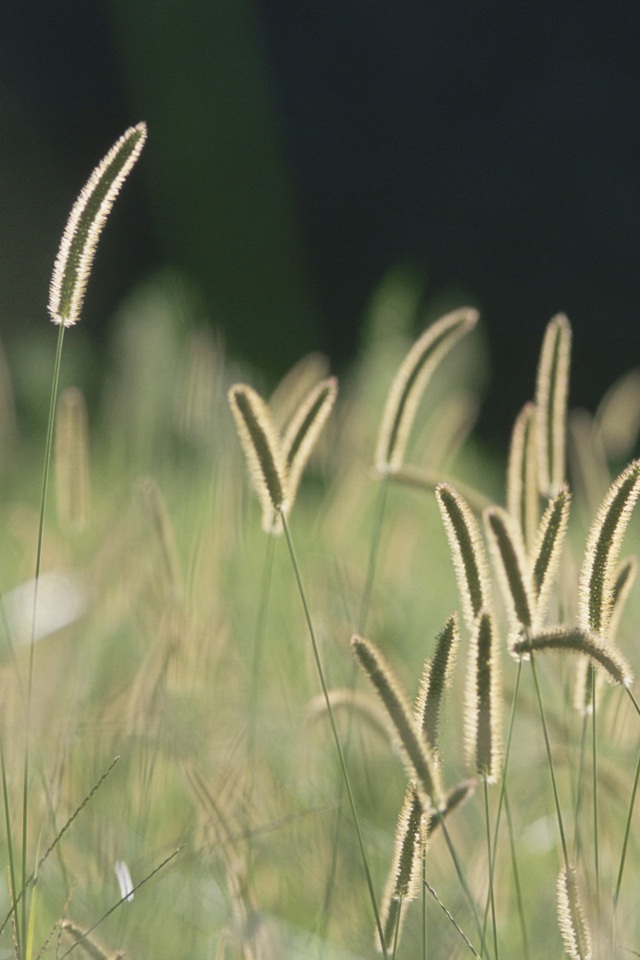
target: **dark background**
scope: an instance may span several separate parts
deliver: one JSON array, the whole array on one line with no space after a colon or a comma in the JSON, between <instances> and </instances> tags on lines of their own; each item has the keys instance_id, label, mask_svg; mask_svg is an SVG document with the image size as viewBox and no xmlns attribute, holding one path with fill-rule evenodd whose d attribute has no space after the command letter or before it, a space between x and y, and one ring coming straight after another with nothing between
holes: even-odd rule
<instances>
[{"instance_id":1,"label":"dark background","mask_svg":"<svg viewBox=\"0 0 640 960\"><path fill-rule=\"evenodd\" d=\"M357 351L359 325L373 290L390 266L408 262L425 281L425 306L448 297L455 303L473 302L482 313L494 371L481 430L501 437L530 390L544 323L559 309L568 313L575 331L573 402L593 406L606 387L640 358L640 66L640 8L635 4L460 2L437 0L325 0L319 4L287 0L60 0L56 3L7 0L0 10L0 326L9 344L42 326L51 266L69 207L92 168L126 126L145 118L150 139L103 236L85 308L86 336L99 345L109 317L130 289L165 263L180 267L200 291L210 321L224 330L230 354L248 358L274 378L307 349L324 349L340 371Z\"/></svg>"}]
</instances>

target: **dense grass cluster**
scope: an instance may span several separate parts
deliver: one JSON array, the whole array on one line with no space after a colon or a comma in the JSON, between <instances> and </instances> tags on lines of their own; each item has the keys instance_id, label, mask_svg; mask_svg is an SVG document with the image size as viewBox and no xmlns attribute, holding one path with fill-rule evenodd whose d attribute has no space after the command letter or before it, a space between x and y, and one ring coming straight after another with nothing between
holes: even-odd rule
<instances>
[{"instance_id":1,"label":"dense grass cluster","mask_svg":"<svg viewBox=\"0 0 640 960\"><path fill-rule=\"evenodd\" d=\"M392 274L373 300L361 356L340 385L321 356L304 357L267 400L257 373L235 369L180 282L164 276L138 292L113 321L113 358L89 412L63 330L77 320L98 234L115 195L145 142L142 124L121 137L82 193L59 253L52 295L59 331L49 432L34 446L13 414L11 372L2 382L2 519L0 667L0 748L2 799L0 910L2 956L250 960L303 957L350 960L380 952L387 958L619 958L640 953L636 905L639 855L634 806L640 766L640 715L634 695L635 558L639 532L631 512L640 491L640 461L633 460L640 422L640 390L634 374L614 386L595 414L569 411L570 323L560 315L548 324L503 468L491 461L472 439L482 343L475 310L458 309L431 323L411 347L418 302L408 280Z\"/></svg>"}]
</instances>

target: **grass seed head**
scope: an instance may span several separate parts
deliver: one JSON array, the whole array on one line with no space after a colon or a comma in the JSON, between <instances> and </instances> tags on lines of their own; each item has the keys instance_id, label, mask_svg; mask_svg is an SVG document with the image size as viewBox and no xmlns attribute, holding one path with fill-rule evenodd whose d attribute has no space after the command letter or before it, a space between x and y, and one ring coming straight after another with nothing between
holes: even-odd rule
<instances>
[{"instance_id":1,"label":"grass seed head","mask_svg":"<svg viewBox=\"0 0 640 960\"><path fill-rule=\"evenodd\" d=\"M50 286L49 311L52 321L67 327L76 323L79 319L98 240L112 206L125 180L138 158L146 140L147 132L145 123L140 123L123 134L94 170L71 210L55 262Z\"/></svg>"}]
</instances>

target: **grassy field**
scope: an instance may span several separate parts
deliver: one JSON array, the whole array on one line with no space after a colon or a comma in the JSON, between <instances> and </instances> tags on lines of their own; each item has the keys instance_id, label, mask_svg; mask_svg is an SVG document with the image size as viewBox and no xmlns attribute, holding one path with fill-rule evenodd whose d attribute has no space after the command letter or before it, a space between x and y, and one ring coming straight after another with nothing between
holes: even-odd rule
<instances>
[{"instance_id":1,"label":"grassy field","mask_svg":"<svg viewBox=\"0 0 640 960\"><path fill-rule=\"evenodd\" d=\"M472 437L485 365L480 326L435 361L428 384L416 374L434 344L414 349L380 435L389 390L412 341L417 302L410 284L394 273L374 298L361 351L312 450L283 535L266 534L244 454L231 412L227 392L240 381L261 389L259 374L234 367L176 279L167 275L138 292L114 320L111 355L87 413L72 330L65 344L45 513L41 485L46 436L27 436L13 406L11 370L2 382L2 635L0 639L0 741L4 810L0 857L8 876L0 886L1 956L177 958L365 958L376 953L376 922L393 856L396 822L410 779L416 783L419 822L405 835L407 879L401 897L416 897L384 948L389 958L583 958L639 955L638 846L634 809L640 722L629 674L639 666L633 627L638 614L632 557L640 531L630 514L640 488L637 462L611 486L636 449L640 407L637 377L625 378L594 415L566 413L564 399L570 329L561 318L546 329L547 362L531 357L531 378L507 463L495 463ZM416 699L425 658L433 658L443 626L456 610L459 649L437 727L421 728ZM258 475L312 388L329 376L322 356L305 357L270 398L266 414L275 437L258 454ZM365 635L385 657L379 672L366 677L354 657L353 634ZM466 803L451 811L420 766L447 791L464 784ZM534 421L547 441L528 442L526 430ZM589 686L576 710L576 676ZM43 330L53 365L55 331ZM566 448L572 504L563 486ZM616 683L599 684L594 665ZM17 409L32 405L22 387ZM33 576L40 572L34 615Z\"/></svg>"}]
</instances>

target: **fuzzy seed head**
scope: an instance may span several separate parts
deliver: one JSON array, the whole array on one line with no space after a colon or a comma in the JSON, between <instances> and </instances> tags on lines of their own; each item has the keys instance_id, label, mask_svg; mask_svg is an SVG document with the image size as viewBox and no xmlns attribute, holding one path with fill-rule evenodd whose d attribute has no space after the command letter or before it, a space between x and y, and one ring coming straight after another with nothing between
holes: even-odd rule
<instances>
[{"instance_id":1,"label":"fuzzy seed head","mask_svg":"<svg viewBox=\"0 0 640 960\"><path fill-rule=\"evenodd\" d=\"M79 319L98 240L112 206L125 180L138 158L146 140L147 132L145 123L140 123L123 134L94 170L74 205L65 228L54 266L50 288L49 303L49 312L53 322L67 327L76 323Z\"/></svg>"},{"instance_id":2,"label":"fuzzy seed head","mask_svg":"<svg viewBox=\"0 0 640 960\"><path fill-rule=\"evenodd\" d=\"M274 533L282 531L278 522L280 513L286 513L290 506L286 461L281 444L265 402L249 385L235 384L229 391L228 398L238 434L246 459L253 484L263 509L263 526L266 532Z\"/></svg>"},{"instance_id":3,"label":"fuzzy seed head","mask_svg":"<svg viewBox=\"0 0 640 960\"><path fill-rule=\"evenodd\" d=\"M388 395L379 433L375 457L376 466L380 472L385 473L398 469L402 463L411 427L415 418L419 402L433 373L441 361L458 340L477 324L478 312L470 308L462 308L443 317L430 326L416 342L406 356L395 377Z\"/></svg>"},{"instance_id":4,"label":"fuzzy seed head","mask_svg":"<svg viewBox=\"0 0 640 960\"><path fill-rule=\"evenodd\" d=\"M560 930L566 954L573 960L591 960L592 955L590 933L585 921L584 914L579 894L575 866L562 867L557 882L557 911Z\"/></svg>"}]
</instances>

